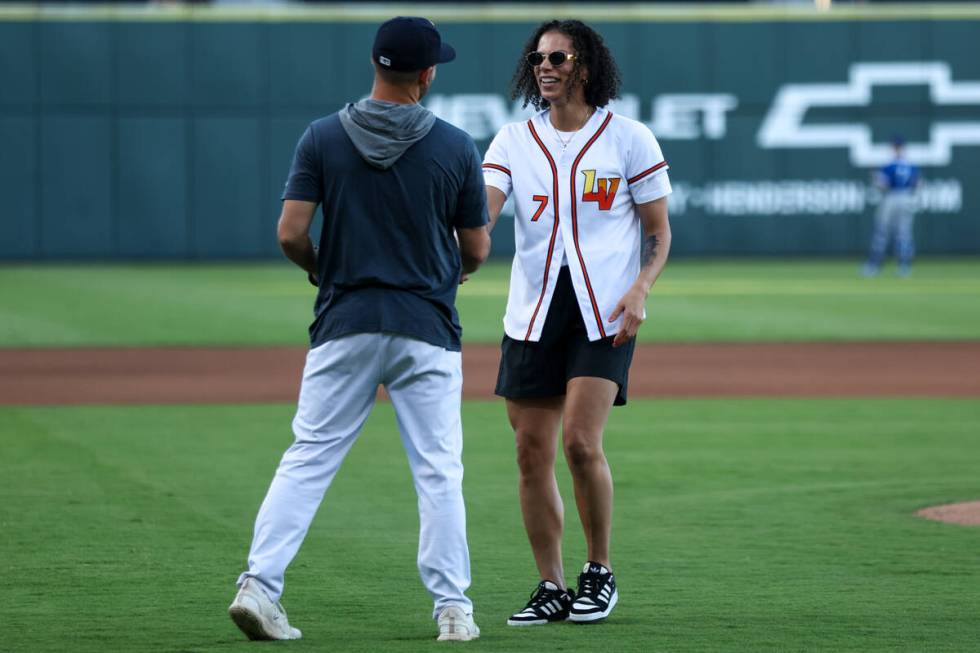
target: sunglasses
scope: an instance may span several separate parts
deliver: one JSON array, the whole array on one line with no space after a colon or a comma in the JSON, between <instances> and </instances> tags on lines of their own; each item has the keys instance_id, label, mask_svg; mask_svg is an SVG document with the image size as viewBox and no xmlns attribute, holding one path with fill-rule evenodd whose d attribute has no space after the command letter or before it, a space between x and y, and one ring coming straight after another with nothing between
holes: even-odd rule
<instances>
[{"instance_id":1,"label":"sunglasses","mask_svg":"<svg viewBox=\"0 0 980 653\"><path fill-rule=\"evenodd\" d=\"M561 66L566 61L572 61L576 60L576 55L567 53L559 50L551 52L546 56L543 52L533 51L527 54L526 58L529 65L534 66L538 66L542 64L546 58L552 66L557 67Z\"/></svg>"}]
</instances>

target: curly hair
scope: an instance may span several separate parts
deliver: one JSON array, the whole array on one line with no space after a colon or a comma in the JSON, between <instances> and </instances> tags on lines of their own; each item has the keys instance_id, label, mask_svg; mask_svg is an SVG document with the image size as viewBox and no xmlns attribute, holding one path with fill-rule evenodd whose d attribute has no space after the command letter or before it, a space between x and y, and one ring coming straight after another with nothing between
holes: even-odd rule
<instances>
[{"instance_id":1,"label":"curly hair","mask_svg":"<svg viewBox=\"0 0 980 653\"><path fill-rule=\"evenodd\" d=\"M618 68L601 35L580 20L548 20L537 28L526 42L511 81L511 98L523 100L522 108L531 103L538 111L549 107L550 103L542 97L532 68L526 61L527 54L536 50L541 36L548 32L558 32L570 38L577 56L574 61L573 80L581 80L583 69L588 71L587 82L584 86L585 101L589 106L602 107L618 96L621 79Z\"/></svg>"}]
</instances>

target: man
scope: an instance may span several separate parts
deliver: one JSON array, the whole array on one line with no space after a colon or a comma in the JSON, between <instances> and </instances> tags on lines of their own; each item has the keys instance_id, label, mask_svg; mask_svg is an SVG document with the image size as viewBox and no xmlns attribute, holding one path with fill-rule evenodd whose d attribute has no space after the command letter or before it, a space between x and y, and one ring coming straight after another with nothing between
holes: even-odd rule
<instances>
[{"instance_id":1,"label":"man","mask_svg":"<svg viewBox=\"0 0 980 653\"><path fill-rule=\"evenodd\" d=\"M896 256L898 263L898 274L903 277L911 274L911 266L914 255L914 237L913 230L915 207L915 192L920 180L919 169L904 157L904 139L896 136L892 141L894 159L875 173L875 185L884 193L875 218L875 224L868 259L862 271L865 276L874 276L879 273L885 258L890 238L894 237Z\"/></svg>"},{"instance_id":2,"label":"man","mask_svg":"<svg viewBox=\"0 0 980 653\"><path fill-rule=\"evenodd\" d=\"M319 284L311 337L293 429L296 441L285 453L258 514L246 571L238 578L239 591L228 613L249 639L299 639L301 631L290 626L280 603L285 571L298 550L324 494L371 410L379 383L384 385L395 407L418 498L420 530L417 568L433 600L440 640L473 640L479 634L465 590L471 585L462 488L461 380L460 327L454 303L458 283L487 259L490 243L479 153L469 136L430 113L418 104L435 79L437 64L454 60L455 53L428 19L397 17L379 26L373 48L374 81L370 97L311 124L298 143L283 199L277 235L285 255ZM322 204L324 221L317 253L308 234L318 204Z\"/></svg>"}]
</instances>

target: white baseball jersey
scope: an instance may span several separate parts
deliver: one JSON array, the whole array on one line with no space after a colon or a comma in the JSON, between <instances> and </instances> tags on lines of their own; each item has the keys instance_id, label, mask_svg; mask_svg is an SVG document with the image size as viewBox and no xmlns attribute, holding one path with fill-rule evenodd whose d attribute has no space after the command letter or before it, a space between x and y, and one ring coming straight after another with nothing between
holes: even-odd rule
<instances>
[{"instance_id":1,"label":"white baseball jersey","mask_svg":"<svg viewBox=\"0 0 980 653\"><path fill-rule=\"evenodd\" d=\"M561 266L567 264L590 341L617 334L623 317L611 323L607 319L639 274L642 227L634 205L656 200L671 193L666 161L654 136L645 125L599 108L564 148L545 110L526 122L507 124L491 143L483 163L485 183L514 198L516 253L513 263L504 327L509 338L530 341L539 341Z\"/></svg>"}]
</instances>

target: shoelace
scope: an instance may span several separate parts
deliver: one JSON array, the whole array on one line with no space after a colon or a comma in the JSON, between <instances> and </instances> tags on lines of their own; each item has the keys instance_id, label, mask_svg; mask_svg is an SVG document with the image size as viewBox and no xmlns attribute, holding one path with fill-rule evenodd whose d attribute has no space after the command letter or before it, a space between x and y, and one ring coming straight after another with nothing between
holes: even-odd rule
<instances>
[{"instance_id":1,"label":"shoelace","mask_svg":"<svg viewBox=\"0 0 980 653\"><path fill-rule=\"evenodd\" d=\"M561 590L550 590L542 586L540 586L532 592L529 603L530 607L536 608L548 602L553 598L560 598L563 593Z\"/></svg>"},{"instance_id":2,"label":"shoelace","mask_svg":"<svg viewBox=\"0 0 980 653\"><path fill-rule=\"evenodd\" d=\"M596 574L580 574L579 584L580 588L579 595L580 598L588 598L594 600L598 591L598 582L599 576Z\"/></svg>"}]
</instances>

